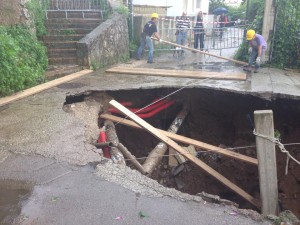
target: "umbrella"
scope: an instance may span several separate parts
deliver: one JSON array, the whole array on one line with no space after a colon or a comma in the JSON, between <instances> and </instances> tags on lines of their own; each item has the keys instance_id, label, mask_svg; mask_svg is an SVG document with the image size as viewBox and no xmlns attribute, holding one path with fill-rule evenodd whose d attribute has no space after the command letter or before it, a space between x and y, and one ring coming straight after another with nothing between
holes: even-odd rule
<instances>
[{"instance_id":1,"label":"umbrella","mask_svg":"<svg viewBox=\"0 0 300 225\"><path fill-rule=\"evenodd\" d=\"M227 9L223 7L220 7L213 10L213 12L214 14L219 15L223 13L227 13L229 11Z\"/></svg>"}]
</instances>

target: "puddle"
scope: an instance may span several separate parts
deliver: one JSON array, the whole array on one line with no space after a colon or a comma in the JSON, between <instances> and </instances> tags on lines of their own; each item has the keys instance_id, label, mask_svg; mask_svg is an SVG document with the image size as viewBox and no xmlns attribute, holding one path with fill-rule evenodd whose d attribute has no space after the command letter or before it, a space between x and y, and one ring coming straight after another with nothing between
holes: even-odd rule
<instances>
[{"instance_id":1,"label":"puddle","mask_svg":"<svg viewBox=\"0 0 300 225\"><path fill-rule=\"evenodd\" d=\"M29 197L30 196L33 185L26 183L27 182L8 180L0 180L0 224L3 225L8 225L13 223L15 218L20 214L22 206L24 203Z\"/></svg>"}]
</instances>

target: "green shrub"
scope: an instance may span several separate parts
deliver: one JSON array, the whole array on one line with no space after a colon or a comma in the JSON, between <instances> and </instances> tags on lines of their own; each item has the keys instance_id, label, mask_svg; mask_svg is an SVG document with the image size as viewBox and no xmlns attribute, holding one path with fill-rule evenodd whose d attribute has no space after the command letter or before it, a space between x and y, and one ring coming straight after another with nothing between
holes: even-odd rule
<instances>
[{"instance_id":1,"label":"green shrub","mask_svg":"<svg viewBox=\"0 0 300 225\"><path fill-rule=\"evenodd\" d=\"M300 68L300 14L300 2L292 0L276 0L276 13L277 11L276 20L276 24L275 31L271 38L274 38L272 56L272 64L280 68L288 67L293 68Z\"/></svg>"},{"instance_id":2,"label":"green shrub","mask_svg":"<svg viewBox=\"0 0 300 225\"><path fill-rule=\"evenodd\" d=\"M35 30L36 30L36 34L38 38L42 37L42 36L47 34L47 30L44 24L45 20L45 12L42 7L47 8L47 6L46 5L42 6L40 2L40 0L29 0L26 4L26 8L27 8L34 23L33 25Z\"/></svg>"},{"instance_id":3,"label":"green shrub","mask_svg":"<svg viewBox=\"0 0 300 225\"><path fill-rule=\"evenodd\" d=\"M0 26L0 96L4 96L24 89L35 85L43 81L43 74L47 66L46 48L36 39L35 35L31 32L29 27L22 25L18 25L16 26L8 27Z\"/></svg>"}]
</instances>

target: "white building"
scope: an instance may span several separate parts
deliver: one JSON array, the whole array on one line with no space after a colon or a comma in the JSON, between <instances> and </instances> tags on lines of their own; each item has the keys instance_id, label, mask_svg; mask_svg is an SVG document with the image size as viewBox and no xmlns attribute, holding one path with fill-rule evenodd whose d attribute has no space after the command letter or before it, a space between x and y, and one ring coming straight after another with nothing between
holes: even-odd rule
<instances>
[{"instance_id":1,"label":"white building","mask_svg":"<svg viewBox=\"0 0 300 225\"><path fill-rule=\"evenodd\" d=\"M141 0L133 0L133 5L140 5L157 6L161 6L168 7L167 10L167 16L180 16L184 10L188 14L186 15L191 16L196 15L200 10L204 13L208 13L209 7L209 0L153 0L149 1Z\"/></svg>"},{"instance_id":2,"label":"white building","mask_svg":"<svg viewBox=\"0 0 300 225\"><path fill-rule=\"evenodd\" d=\"M238 7L242 2L242 0L225 0L224 3L231 6L235 6Z\"/></svg>"}]
</instances>

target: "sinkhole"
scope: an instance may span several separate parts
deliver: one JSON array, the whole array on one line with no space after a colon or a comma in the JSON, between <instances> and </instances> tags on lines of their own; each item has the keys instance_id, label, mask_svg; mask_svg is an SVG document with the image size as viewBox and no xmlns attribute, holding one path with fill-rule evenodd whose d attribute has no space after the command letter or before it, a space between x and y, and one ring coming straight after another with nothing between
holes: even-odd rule
<instances>
[{"instance_id":1,"label":"sinkhole","mask_svg":"<svg viewBox=\"0 0 300 225\"><path fill-rule=\"evenodd\" d=\"M157 128L167 130L178 113L185 107L188 113L179 129L177 134L197 140L251 157L256 158L255 137L253 133L253 114L255 110L273 110L275 131L276 135L280 136L281 143L294 143L299 142L300 134L300 101L287 99L265 100L254 96L207 89L189 88L175 93L164 99L172 104L160 111L144 115L148 113L140 113L145 121ZM240 208L257 209L245 200L200 168L192 163L187 161L177 166L170 166L168 151L150 176L166 187L175 188L183 192L194 195L203 192L216 195L239 204ZM124 118L120 113L116 113L108 103L112 99L122 103L127 107L140 109L158 99L170 94L176 90L171 88L160 88L156 89L148 89L96 92L91 91L73 96L67 96L65 106L69 106L75 103L93 100L101 104L99 115L111 111L114 115ZM201 160L235 184L257 199L260 198L259 188L258 167L254 165L196 147L196 156ZM279 204L281 210L291 210L296 216L300 217L300 172L299 165L290 160L288 167L288 174L285 176L286 156L276 148ZM143 164L149 153L160 141L149 133L143 130L130 127L121 123L115 123L116 132L121 143ZM295 158L300 159L300 145L289 145L285 147ZM98 127L102 127L104 121L99 116ZM127 166L134 168L130 161L126 161ZM178 143L185 147L189 145Z\"/></svg>"}]
</instances>

